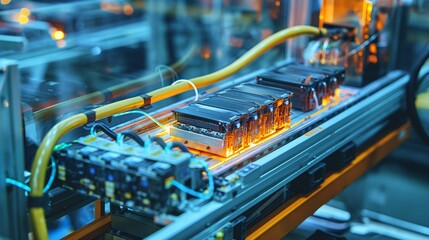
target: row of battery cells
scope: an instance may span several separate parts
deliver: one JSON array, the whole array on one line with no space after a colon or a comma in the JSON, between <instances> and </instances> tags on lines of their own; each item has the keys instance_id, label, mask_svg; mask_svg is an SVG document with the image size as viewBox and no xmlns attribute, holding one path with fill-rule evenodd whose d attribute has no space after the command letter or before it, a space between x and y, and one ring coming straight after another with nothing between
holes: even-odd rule
<instances>
[{"instance_id":1,"label":"row of battery cells","mask_svg":"<svg viewBox=\"0 0 429 240\"><path fill-rule=\"evenodd\" d=\"M228 152L235 152L240 149L258 141L262 138L290 125L290 114L292 93L282 89L250 83L241 84L241 85L218 92L185 107L173 110L175 114L178 125L183 124L205 129L221 133L225 140L225 145Z\"/></svg>"}]
</instances>

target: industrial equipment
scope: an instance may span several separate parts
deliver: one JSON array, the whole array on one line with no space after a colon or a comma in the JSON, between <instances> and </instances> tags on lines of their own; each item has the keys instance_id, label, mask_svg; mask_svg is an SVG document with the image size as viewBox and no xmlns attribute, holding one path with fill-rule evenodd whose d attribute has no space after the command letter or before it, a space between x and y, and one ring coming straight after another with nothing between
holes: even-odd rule
<instances>
[{"instance_id":1,"label":"industrial equipment","mask_svg":"<svg viewBox=\"0 0 429 240\"><path fill-rule=\"evenodd\" d=\"M8 199L1 204L6 210L10 224L0 231L0 238L21 239L31 233L35 239L55 238L48 229L51 222L92 202L96 204L94 227L85 227L70 234L70 238L96 238L104 234L123 239L243 239L278 207L297 196L310 193L321 186L332 173L342 171L376 139L406 123L405 99L416 102L406 94L417 92L409 80L417 78L396 66L399 30L395 26L409 6L386 1L322 1L311 8L318 14L308 12L310 1L214 1L186 2L124 0L66 1L52 4L36 1L2 1L0 43L12 47L1 53L3 68L0 78L0 113L3 142L13 142L13 147L0 145L1 163L4 167L0 175L0 189ZM298 11L309 17L304 20L297 16ZM24 220L27 209L31 226ZM24 204L26 198L28 209L16 207ZM17 81L18 73L22 84L21 90Z\"/></svg>"}]
</instances>

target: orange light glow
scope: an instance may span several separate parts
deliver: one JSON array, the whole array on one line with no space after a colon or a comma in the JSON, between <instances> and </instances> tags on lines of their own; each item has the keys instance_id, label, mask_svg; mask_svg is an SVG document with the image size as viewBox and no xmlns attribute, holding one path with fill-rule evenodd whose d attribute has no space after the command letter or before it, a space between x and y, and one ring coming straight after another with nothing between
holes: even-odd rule
<instances>
[{"instance_id":1,"label":"orange light glow","mask_svg":"<svg viewBox=\"0 0 429 240\"><path fill-rule=\"evenodd\" d=\"M126 4L123 8L123 13L128 16L132 15L134 13L134 9L133 8L130 4Z\"/></svg>"},{"instance_id":2,"label":"orange light glow","mask_svg":"<svg viewBox=\"0 0 429 240\"><path fill-rule=\"evenodd\" d=\"M10 3L12 1L10 0L1 0L1 4L6 5Z\"/></svg>"},{"instance_id":3,"label":"orange light glow","mask_svg":"<svg viewBox=\"0 0 429 240\"><path fill-rule=\"evenodd\" d=\"M28 17L31 13L31 11L27 8L22 8L20 11L20 15L22 15Z\"/></svg>"},{"instance_id":4,"label":"orange light glow","mask_svg":"<svg viewBox=\"0 0 429 240\"><path fill-rule=\"evenodd\" d=\"M379 31L381 31L384 25L383 26L383 22L379 21L377 21L376 24L376 29Z\"/></svg>"},{"instance_id":5,"label":"orange light glow","mask_svg":"<svg viewBox=\"0 0 429 240\"><path fill-rule=\"evenodd\" d=\"M339 96L340 98L341 93L341 89L340 88L336 88L338 89L335 89L335 94L334 99L338 100Z\"/></svg>"},{"instance_id":6,"label":"orange light glow","mask_svg":"<svg viewBox=\"0 0 429 240\"><path fill-rule=\"evenodd\" d=\"M29 17L31 13L31 11L27 8L22 8L19 13L20 14L16 14L14 19L20 23L21 24L26 24L28 23L30 19Z\"/></svg>"},{"instance_id":7,"label":"orange light glow","mask_svg":"<svg viewBox=\"0 0 429 240\"><path fill-rule=\"evenodd\" d=\"M23 15L19 15L18 20L19 23L22 24L27 24L29 22L29 18L27 16Z\"/></svg>"},{"instance_id":8,"label":"orange light glow","mask_svg":"<svg viewBox=\"0 0 429 240\"><path fill-rule=\"evenodd\" d=\"M53 31L51 35L54 40L60 40L64 39L65 35L66 34L62 31L60 30L57 30Z\"/></svg>"},{"instance_id":9,"label":"orange light glow","mask_svg":"<svg viewBox=\"0 0 429 240\"><path fill-rule=\"evenodd\" d=\"M122 8L119 4L108 2L102 2L100 5L101 9L108 12L117 13L115 14L121 13L123 9Z\"/></svg>"},{"instance_id":10,"label":"orange light glow","mask_svg":"<svg viewBox=\"0 0 429 240\"><path fill-rule=\"evenodd\" d=\"M319 17L319 27L322 27L324 23L342 23L355 26L356 24L357 30L360 34L357 35L360 40L368 39L368 35L369 25L372 19L373 3L375 1L369 0L358 0L354 1L334 0L323 0L321 5Z\"/></svg>"},{"instance_id":11,"label":"orange light glow","mask_svg":"<svg viewBox=\"0 0 429 240\"><path fill-rule=\"evenodd\" d=\"M378 60L376 55L371 55L368 57L368 61L371 63L377 63Z\"/></svg>"},{"instance_id":12,"label":"orange light glow","mask_svg":"<svg viewBox=\"0 0 429 240\"><path fill-rule=\"evenodd\" d=\"M279 7L280 5L280 1L278 0L275 2L275 6Z\"/></svg>"},{"instance_id":13,"label":"orange light glow","mask_svg":"<svg viewBox=\"0 0 429 240\"><path fill-rule=\"evenodd\" d=\"M330 103L330 99L323 98L322 101L322 105L321 103L322 106L326 106Z\"/></svg>"},{"instance_id":14,"label":"orange light glow","mask_svg":"<svg viewBox=\"0 0 429 240\"><path fill-rule=\"evenodd\" d=\"M374 54L377 53L377 48L376 44L372 43L369 45L369 49L370 53Z\"/></svg>"},{"instance_id":15,"label":"orange light glow","mask_svg":"<svg viewBox=\"0 0 429 240\"><path fill-rule=\"evenodd\" d=\"M370 22L371 20L371 16L373 7L373 3L369 1L366 1L367 7L366 18L367 22Z\"/></svg>"},{"instance_id":16,"label":"orange light glow","mask_svg":"<svg viewBox=\"0 0 429 240\"><path fill-rule=\"evenodd\" d=\"M210 48L206 46L206 47L203 48L201 52L201 56L205 59L209 59L211 56L211 50Z\"/></svg>"},{"instance_id":17,"label":"orange light glow","mask_svg":"<svg viewBox=\"0 0 429 240\"><path fill-rule=\"evenodd\" d=\"M235 158L240 154L247 151L276 137L282 134L287 131L296 127L300 124L311 118L313 118L324 112L337 105L342 101L348 98L347 96L341 96L341 94L348 95L354 94L356 93L344 91L338 87L335 91L336 95L332 102L327 103L327 105L313 113L305 118L298 121L289 126L291 127L282 129L270 135L265 137L257 142L258 143L250 144L245 148L228 157L223 157L216 155L212 155L208 153L204 152L204 155L208 154L210 157L219 161L209 165L209 169L212 170Z\"/></svg>"}]
</instances>

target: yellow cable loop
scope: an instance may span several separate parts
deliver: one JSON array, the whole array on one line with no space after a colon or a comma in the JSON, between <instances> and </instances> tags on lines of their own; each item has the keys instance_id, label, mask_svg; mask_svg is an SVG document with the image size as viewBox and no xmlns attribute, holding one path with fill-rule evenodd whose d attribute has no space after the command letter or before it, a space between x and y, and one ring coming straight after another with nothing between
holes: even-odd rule
<instances>
[{"instance_id":1,"label":"yellow cable loop","mask_svg":"<svg viewBox=\"0 0 429 240\"><path fill-rule=\"evenodd\" d=\"M213 73L192 79L189 79L199 88L213 84L237 72L268 50L290 38L295 36L308 34L313 35L322 34L326 35L326 29L321 29L309 26L296 26L282 30L265 39L255 46L234 62L226 67ZM39 197L43 196L43 186L45 182L46 173L48 162L53 150L59 139L70 131L87 123L87 119L86 115L81 113L64 120L56 124L46 135L37 151L32 167L32 172L30 184L31 190L30 197ZM139 108L144 104L142 97L134 97L105 105L95 109L96 115L96 120L102 119L111 115ZM30 220L34 234L35 239L48 239L48 235L43 208L30 208ZM160 101L187 91L192 89L191 85L184 83L178 83L178 84L165 87L158 89L147 94L151 97L151 103Z\"/></svg>"}]
</instances>

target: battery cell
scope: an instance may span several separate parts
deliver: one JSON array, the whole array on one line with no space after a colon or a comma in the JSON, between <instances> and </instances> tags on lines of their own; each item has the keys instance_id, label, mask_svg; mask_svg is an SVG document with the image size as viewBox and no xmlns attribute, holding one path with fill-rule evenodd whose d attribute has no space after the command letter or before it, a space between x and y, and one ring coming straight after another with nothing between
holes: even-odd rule
<instances>
[{"instance_id":1,"label":"battery cell","mask_svg":"<svg viewBox=\"0 0 429 240\"><path fill-rule=\"evenodd\" d=\"M241 124L243 129L243 133L242 137L243 145L247 145L257 141L257 131L259 131L259 113L258 111L259 107L257 104L249 102L242 102L231 99L223 98L215 95L201 100L196 104L209 106L224 109L233 111L242 114L241 118L242 120Z\"/></svg>"},{"instance_id":2,"label":"battery cell","mask_svg":"<svg viewBox=\"0 0 429 240\"><path fill-rule=\"evenodd\" d=\"M243 102L248 102L255 103L259 105L260 119L260 129L258 138L270 135L276 130L274 116L275 118L275 109L276 107L272 97L265 96L241 91L234 89L228 89L218 93L218 96L226 98L232 99Z\"/></svg>"},{"instance_id":3,"label":"battery cell","mask_svg":"<svg viewBox=\"0 0 429 240\"><path fill-rule=\"evenodd\" d=\"M224 154L227 155L237 151L243 147L244 147L242 139L247 135L247 131L242 125L242 114L228 110L194 103L184 107L172 110L177 121L174 126L174 127L199 134L203 137L204 136L221 139L221 144L220 148L224 148Z\"/></svg>"},{"instance_id":4,"label":"battery cell","mask_svg":"<svg viewBox=\"0 0 429 240\"><path fill-rule=\"evenodd\" d=\"M314 109L318 106L319 100L316 90L319 86L319 82L312 81L311 75L306 77L301 75L289 74L285 74L277 73L272 71L272 72L265 73L257 77L257 83L263 85L275 87L285 89L293 92L294 96L292 99L292 107L296 109L304 111L308 111Z\"/></svg>"},{"instance_id":5,"label":"battery cell","mask_svg":"<svg viewBox=\"0 0 429 240\"><path fill-rule=\"evenodd\" d=\"M272 87L256 84L251 83L247 83L234 87L235 89L251 93L272 97L274 101L276 106L275 113L275 125L276 129L281 129L285 127L289 127L290 123L290 118L291 98L293 94L292 92L283 89Z\"/></svg>"}]
</instances>

